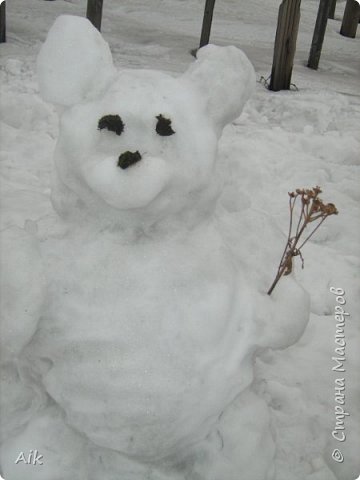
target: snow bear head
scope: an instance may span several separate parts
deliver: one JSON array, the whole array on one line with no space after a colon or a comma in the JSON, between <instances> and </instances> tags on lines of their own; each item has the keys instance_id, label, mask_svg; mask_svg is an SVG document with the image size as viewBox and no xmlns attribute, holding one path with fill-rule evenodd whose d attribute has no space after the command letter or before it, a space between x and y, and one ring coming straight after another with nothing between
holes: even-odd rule
<instances>
[{"instance_id":1,"label":"snow bear head","mask_svg":"<svg viewBox=\"0 0 360 480\"><path fill-rule=\"evenodd\" d=\"M55 154L56 179L52 202L61 215L77 215L82 212L110 222L140 225L152 225L164 219L180 217L195 221L213 209L219 183L216 172L217 145L224 126L236 118L240 113L255 84L254 70L244 53L234 47L219 47L209 45L199 50L196 60L182 76L175 78L162 72L148 70L114 69L109 46L86 18L63 15L58 18L51 29L38 57L38 76L41 94L44 99L61 107L60 133Z\"/></svg>"}]
</instances>

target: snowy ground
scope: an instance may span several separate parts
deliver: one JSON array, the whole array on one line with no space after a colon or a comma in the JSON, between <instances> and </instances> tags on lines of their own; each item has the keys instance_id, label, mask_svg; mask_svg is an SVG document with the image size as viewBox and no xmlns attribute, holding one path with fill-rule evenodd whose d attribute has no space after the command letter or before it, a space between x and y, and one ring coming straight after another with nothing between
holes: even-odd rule
<instances>
[{"instance_id":1,"label":"snowy ground","mask_svg":"<svg viewBox=\"0 0 360 480\"><path fill-rule=\"evenodd\" d=\"M305 333L297 344L282 351L274 350L266 351L257 359L255 379L252 387L270 406L272 434L276 440L275 480L353 480L359 473L360 423L359 336L360 192L359 188L360 140L360 38L350 39L338 35L345 2L338 1L336 19L329 22L318 72L312 71L305 66L311 41L318 3L312 0L303 0L301 21L293 79L299 91L271 93L260 83L241 117L225 129L221 144L221 155L227 160L232 173L232 185L228 185L229 196L223 200L235 217L246 202L253 210L269 216L286 233L288 225L287 192L299 187L322 186L324 202L334 202L340 213L337 217L331 217L304 248L305 269L301 271L300 260L296 265L296 278L311 295L311 318ZM36 220L45 228L53 213L49 201L51 160L58 132L56 111L40 99L35 72L35 59L48 30L57 16L62 13L84 15L86 0L51 1L31 0L11 0L7 6L7 43L1 46L1 183L2 203L1 228L16 225L32 230ZM192 58L188 52L198 44L204 2L199 0L179 0L125 1L105 0L102 33L110 45L117 67L154 68L177 74L185 71ZM238 2L234 0L217 0L211 42L221 45L233 44L244 50L255 67L258 80L270 74L277 15L278 1ZM350 315L346 322L346 373L333 372L336 296L329 291L331 286L345 290L346 310ZM346 442L339 443L330 435L335 426L334 380L344 376L346 385ZM343 463L337 463L330 457L335 448L339 448L344 456ZM265 273L270 280L278 267L274 263L273 272ZM259 243L267 242L266 233Z\"/></svg>"}]
</instances>

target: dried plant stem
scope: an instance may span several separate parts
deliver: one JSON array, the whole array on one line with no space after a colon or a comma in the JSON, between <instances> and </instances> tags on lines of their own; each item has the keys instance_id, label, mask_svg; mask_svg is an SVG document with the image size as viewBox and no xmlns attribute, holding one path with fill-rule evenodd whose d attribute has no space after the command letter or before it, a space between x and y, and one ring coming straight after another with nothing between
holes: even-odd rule
<instances>
[{"instance_id":1,"label":"dried plant stem","mask_svg":"<svg viewBox=\"0 0 360 480\"><path fill-rule=\"evenodd\" d=\"M287 240L279 265L277 273L271 286L267 293L270 295L280 279L283 275L287 275L291 273L293 265L293 257L300 256L303 268L304 264L304 260L302 256L301 249L304 245L313 235L328 216L333 214L337 214L338 212L334 204L324 204L318 196L321 191L320 187L315 187L312 189L298 189L294 192L289 193L289 209L290 215L289 228ZM294 236L292 236L293 222L293 217L295 205L298 198L301 200L301 209ZM300 245L301 246L297 247L301 237L308 225L316 220L320 220L316 226Z\"/></svg>"},{"instance_id":2,"label":"dried plant stem","mask_svg":"<svg viewBox=\"0 0 360 480\"><path fill-rule=\"evenodd\" d=\"M268 295L272 295L271 294L281 277L284 273L287 266L286 267L286 262L285 262L282 268L278 270L278 272L270 288L267 293Z\"/></svg>"}]
</instances>

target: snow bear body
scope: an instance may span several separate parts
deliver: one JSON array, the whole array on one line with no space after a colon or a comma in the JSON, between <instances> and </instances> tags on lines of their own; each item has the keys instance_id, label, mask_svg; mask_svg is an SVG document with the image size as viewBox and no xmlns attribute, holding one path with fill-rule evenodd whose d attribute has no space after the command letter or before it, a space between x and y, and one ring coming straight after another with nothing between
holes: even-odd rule
<instances>
[{"instance_id":1,"label":"snow bear body","mask_svg":"<svg viewBox=\"0 0 360 480\"><path fill-rule=\"evenodd\" d=\"M239 299L246 295L246 283L230 250L225 243L214 214L216 202L221 186L221 176L217 166L217 146L223 127L239 114L253 87L254 71L246 56L234 47L209 46L199 52L199 59L179 79L151 70L114 70L107 45L85 19L63 16L56 21L40 53L38 63L40 87L44 98L63 106L55 158L53 204L69 229L63 238L50 240L44 247L48 270L47 308L33 342L45 389L65 412L68 423L99 446L115 449L128 455L151 459L168 457L205 437L214 421L252 377L248 358L252 347L249 341L251 304L246 312ZM85 47L78 44L78 26L88 38ZM102 62L100 78L98 70L94 55Z\"/></svg>"},{"instance_id":2,"label":"snow bear body","mask_svg":"<svg viewBox=\"0 0 360 480\"><path fill-rule=\"evenodd\" d=\"M241 323L241 315L247 316L250 312L240 312L236 300L239 293L246 294L245 284L241 285L229 253L212 227L193 232L189 237L172 238L161 243L145 240L129 247L111 233L79 243L70 238L64 243L64 261L57 260L58 281L54 281L49 290L49 307L37 336L36 353L52 365L42 378L47 391L66 412L70 424L86 434L95 444L150 459L171 455L206 435L211 424L251 377L251 369L244 367L239 376L239 366L249 352L246 342L249 334L246 322Z\"/></svg>"},{"instance_id":3,"label":"snow bear body","mask_svg":"<svg viewBox=\"0 0 360 480\"><path fill-rule=\"evenodd\" d=\"M144 70L115 70L108 45L85 18L62 16L55 22L39 55L37 67L42 98L59 106L61 114L59 137L56 148L52 201L64 228L61 234L51 234L42 239L41 250L47 285L35 294L38 306L19 348L25 346L7 372L16 372L12 381L16 390L28 385L39 391L39 399L23 417L21 432L3 444L2 460L5 477L22 480L23 471L16 468L10 458L32 440L47 460L35 479L57 480L60 471L64 480L166 478L147 472L126 474L128 462L155 465L159 459L170 459L177 466L187 451L191 458L184 466L186 478L215 478L213 473L198 475L207 456L220 455L218 418L252 380L252 355L257 346L285 345L290 331L295 338L303 328L303 318L288 323L286 308L275 325L276 310L267 296L261 300L260 320L255 318L254 306L260 297L242 274L241 256L235 255L216 213L216 204L222 184L222 175L217 161L219 140L225 125L237 118L254 87L255 73L246 56L234 47L217 47L210 45L199 50L196 60L184 74L176 78L164 73ZM259 468L264 479L273 454L265 412L248 445L248 452L265 444L269 447ZM224 468L228 479L238 478L242 446L228 441L227 447L236 461L225 459ZM199 465L192 458L192 447L207 437L210 448L198 447ZM241 424L253 406L249 405L244 414L241 400L234 409ZM285 339L278 341L280 330ZM10 393L4 402L11 403ZM79 457L84 460L79 470Z\"/></svg>"}]
</instances>

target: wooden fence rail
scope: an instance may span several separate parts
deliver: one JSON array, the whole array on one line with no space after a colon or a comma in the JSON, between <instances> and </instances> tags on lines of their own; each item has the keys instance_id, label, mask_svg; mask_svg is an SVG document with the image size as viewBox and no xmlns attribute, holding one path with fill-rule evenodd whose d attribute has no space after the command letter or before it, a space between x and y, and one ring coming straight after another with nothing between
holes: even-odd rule
<instances>
[{"instance_id":1,"label":"wooden fence rail","mask_svg":"<svg viewBox=\"0 0 360 480\"><path fill-rule=\"evenodd\" d=\"M347 0L346 4L340 32L341 35L352 38L355 38L360 16L360 4L355 0Z\"/></svg>"},{"instance_id":2,"label":"wooden fence rail","mask_svg":"<svg viewBox=\"0 0 360 480\"><path fill-rule=\"evenodd\" d=\"M307 67L314 69L318 69L322 48L326 30L328 18L332 0L320 0L318 12L314 32Z\"/></svg>"},{"instance_id":3,"label":"wooden fence rail","mask_svg":"<svg viewBox=\"0 0 360 480\"><path fill-rule=\"evenodd\" d=\"M334 19L335 15L336 7L337 0L330 0L330 5L329 14L328 18L330 19Z\"/></svg>"},{"instance_id":4,"label":"wooden fence rail","mask_svg":"<svg viewBox=\"0 0 360 480\"><path fill-rule=\"evenodd\" d=\"M2 43L6 42L6 2L4 1L0 6L0 43Z\"/></svg>"},{"instance_id":5,"label":"wooden fence rail","mask_svg":"<svg viewBox=\"0 0 360 480\"><path fill-rule=\"evenodd\" d=\"M102 16L103 0L88 0L87 5L87 9L86 16L96 28L100 31L101 29Z\"/></svg>"},{"instance_id":6,"label":"wooden fence rail","mask_svg":"<svg viewBox=\"0 0 360 480\"><path fill-rule=\"evenodd\" d=\"M201 35L199 48L209 43L211 28L212 23L215 0L206 0L203 19Z\"/></svg>"},{"instance_id":7,"label":"wooden fence rail","mask_svg":"<svg viewBox=\"0 0 360 480\"><path fill-rule=\"evenodd\" d=\"M283 0L280 6L279 11L277 28L275 41L273 62L269 89L275 91L290 89L293 64L295 54L297 37L300 18L300 6L301 0Z\"/></svg>"}]
</instances>

